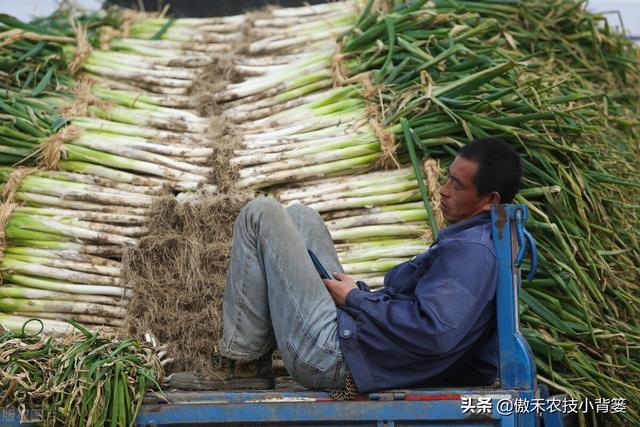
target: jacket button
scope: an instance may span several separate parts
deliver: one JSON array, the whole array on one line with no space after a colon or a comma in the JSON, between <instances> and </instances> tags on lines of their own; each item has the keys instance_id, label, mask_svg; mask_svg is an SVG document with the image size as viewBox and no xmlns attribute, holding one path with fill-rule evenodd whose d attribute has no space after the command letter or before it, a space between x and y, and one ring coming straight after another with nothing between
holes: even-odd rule
<instances>
[{"instance_id":1,"label":"jacket button","mask_svg":"<svg viewBox=\"0 0 640 427\"><path fill-rule=\"evenodd\" d=\"M350 329L346 329L342 331L342 337L347 338L349 338L351 336L352 332Z\"/></svg>"}]
</instances>

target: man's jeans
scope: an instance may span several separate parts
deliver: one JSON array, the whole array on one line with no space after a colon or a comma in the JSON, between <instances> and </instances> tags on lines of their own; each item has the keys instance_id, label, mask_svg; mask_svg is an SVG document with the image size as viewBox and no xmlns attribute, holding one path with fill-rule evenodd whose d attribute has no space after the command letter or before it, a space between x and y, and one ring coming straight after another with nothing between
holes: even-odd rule
<instances>
[{"instance_id":1,"label":"man's jeans","mask_svg":"<svg viewBox=\"0 0 640 427\"><path fill-rule=\"evenodd\" d=\"M224 316L224 331L218 347L223 355L236 360L253 360L270 351L277 345L287 370L301 385L312 389L343 387L345 382L345 367L337 336L337 311L336 306L320 278L306 250L311 249L329 272L343 272L330 235L319 214L312 209L301 205L295 205L286 209L274 199L265 197L254 200L243 207L235 224L232 250L223 304Z\"/></svg>"}]
</instances>

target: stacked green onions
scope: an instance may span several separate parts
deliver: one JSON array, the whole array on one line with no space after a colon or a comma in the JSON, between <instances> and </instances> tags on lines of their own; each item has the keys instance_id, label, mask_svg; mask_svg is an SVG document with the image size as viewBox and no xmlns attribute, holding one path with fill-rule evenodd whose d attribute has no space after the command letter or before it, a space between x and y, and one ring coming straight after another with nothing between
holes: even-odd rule
<instances>
[{"instance_id":1,"label":"stacked green onions","mask_svg":"<svg viewBox=\"0 0 640 427\"><path fill-rule=\"evenodd\" d=\"M417 181L413 170L408 167L396 170L373 172L353 176L323 179L287 187L278 191L275 196L286 205L300 203L312 208L321 213L335 243L339 258L346 273L366 281L370 287L374 288L382 285L384 273L393 267L426 250L432 238Z\"/></svg>"},{"instance_id":2,"label":"stacked green onions","mask_svg":"<svg viewBox=\"0 0 640 427\"><path fill-rule=\"evenodd\" d=\"M155 185L166 185L179 191L196 189L206 184L209 172L205 166L212 151L205 135L208 129L208 119L200 116L191 108L193 103L185 94L203 66L210 62L202 52L186 55L181 52L171 56L146 56L123 52L92 50L80 67L88 72L82 77L71 78L67 73L56 71L68 64L80 48L69 43L59 43L47 28L24 24L4 15L0 21L8 31L28 30L45 39L37 42L19 40L4 49L16 51L4 65L8 71L14 71L25 62L43 61L42 55L56 52L57 63L51 64L46 74L37 82L38 75L30 71L28 66L23 66L25 78L15 89L4 94L1 105L5 113L21 119L27 124L16 129L13 123L3 123L13 139L17 139L7 151L13 156L4 164L13 164L33 152L33 145L42 143L44 139L64 130L64 124L72 124L83 131L78 135L74 134L64 141L65 162L60 165L64 170L95 174L106 177L132 181L131 173L155 179ZM56 95L47 91L55 84L59 87ZM69 120L63 123L61 116Z\"/></svg>"},{"instance_id":3,"label":"stacked green onions","mask_svg":"<svg viewBox=\"0 0 640 427\"><path fill-rule=\"evenodd\" d=\"M4 356L0 361L0 400L19 409L21 422L49 426L128 426L132 425L142 403L144 393L150 390L158 389L163 377L163 370L155 349L131 339L119 340L102 333L92 333L75 322L66 325L77 333L57 339L39 334L47 331L33 319L17 328L19 332L7 332L0 328L0 353Z\"/></svg>"},{"instance_id":4,"label":"stacked green onions","mask_svg":"<svg viewBox=\"0 0 640 427\"><path fill-rule=\"evenodd\" d=\"M4 229L4 251L1 264L3 285L0 289L0 311L12 313L19 318L10 319L5 316L0 322L7 328L9 320L15 324L27 317L34 316L45 319L73 319L89 326L107 326L116 328L122 325L126 312L125 308L130 292L120 281L120 264L117 260L127 246L135 245L138 238L145 234L144 222L156 195L150 194L149 187L130 185L83 174L37 170L14 170L5 167L0 169L3 192L14 191L4 200L3 209L10 203L20 203L10 210ZM47 330L61 328L61 324L45 322ZM17 184L12 178L17 171L22 173Z\"/></svg>"},{"instance_id":5,"label":"stacked green onions","mask_svg":"<svg viewBox=\"0 0 640 427\"><path fill-rule=\"evenodd\" d=\"M333 88L332 63L336 48L333 36L343 33L355 22L354 3L343 2L295 9L273 9L273 18L255 20L254 34L261 38L250 45L249 52L253 55L235 59L234 68L246 79L229 85L215 96L223 105L225 116L235 123L242 140L231 163L239 169L239 186L257 188L299 180L351 173L356 170L364 171L379 157L380 145L369 125L363 99L354 88ZM267 24L274 26L272 30L266 31Z\"/></svg>"},{"instance_id":6,"label":"stacked green onions","mask_svg":"<svg viewBox=\"0 0 640 427\"><path fill-rule=\"evenodd\" d=\"M383 163L412 164L415 173L421 156L440 159L446 169L460 147L473 138L496 135L508 140L522 153L525 172L524 187L516 202L528 204L533 216L528 225L538 240L542 261L539 276L522 291L522 319L536 353L541 382L574 396L615 397L622 394L637 405L640 371L632 361L639 332L637 284L640 280L637 207L639 203L637 121L640 73L634 47L622 37L611 32L602 17L587 13L579 1L532 0L521 4L507 0L488 3L441 0L431 2L417 1L389 4L386 10L372 1L363 5L351 31L339 34L337 51L326 42L311 43L304 49L276 44L233 62L245 80L234 83L216 95L229 121L234 121L242 139L231 162L238 168L238 186L270 190L285 203L303 202L323 212L348 272L366 275L377 285L381 278L367 262L398 253L398 261L424 251L424 241L395 235L387 242L371 227L363 235L354 232L359 228L418 223L427 231L431 218L419 210L429 197L415 185L409 202L374 202L376 197L392 197L400 192L364 172ZM637 423L638 414L634 409L621 418ZM400 174L389 184L400 185L405 178ZM272 40L268 38L251 46L268 46ZM361 189L344 181L362 182ZM606 349L611 350L607 359L599 356ZM389 267L378 261L381 271Z\"/></svg>"},{"instance_id":7,"label":"stacked green onions","mask_svg":"<svg viewBox=\"0 0 640 427\"><path fill-rule=\"evenodd\" d=\"M234 78L222 90L209 94L223 112L221 119L239 138L229 162L237 172L236 187L268 191L286 204L302 202L323 213L346 272L379 287L385 270L424 251L434 236L437 212L437 176L422 180L421 158L438 159L445 170L460 147L473 138L498 135L521 151L526 175L517 202L529 205L532 217L528 223L539 244L541 261L539 277L523 284L520 318L536 356L540 381L577 397L627 397L631 409L617 421L636 422L640 371L637 364L639 247L638 124L639 70L634 48L611 31L601 17L587 13L579 0L549 0L476 2L440 0L380 3L372 0L278 9L242 16L190 20L126 14L81 17L92 50L77 42L77 32L57 16L35 29L2 16L2 31L30 31L37 36L17 40L1 49L0 80L9 85L1 99L0 163L32 163L43 154L40 144L68 128L57 172L37 172L25 177L14 198L20 203L8 220L5 262L12 266L9 299L22 292L60 292L69 295L73 292L18 283L15 269L38 271L31 279L105 287L114 285L78 282L117 279L118 250L144 234L143 220L149 213L147 201L165 189L191 190L208 185L209 159L214 154L208 136L208 120L197 115L191 85L212 62ZM37 300L72 302L71 298L45 294ZM91 294L100 299L83 302L115 306L102 299L113 295ZM81 74L65 73L66 63L77 64ZM64 309L75 316L110 316ZM93 233L109 233L111 241L97 239ZM110 203L99 194L118 194ZM45 316L59 308L36 309ZM127 204L131 193L142 205ZM68 273L61 280L57 268Z\"/></svg>"}]
</instances>

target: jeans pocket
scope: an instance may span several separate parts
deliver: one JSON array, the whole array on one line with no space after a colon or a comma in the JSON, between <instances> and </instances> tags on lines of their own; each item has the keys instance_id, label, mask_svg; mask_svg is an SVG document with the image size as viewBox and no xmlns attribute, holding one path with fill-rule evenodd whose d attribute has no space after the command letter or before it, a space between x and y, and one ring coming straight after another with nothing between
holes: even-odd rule
<instances>
[{"instance_id":1,"label":"jeans pocket","mask_svg":"<svg viewBox=\"0 0 640 427\"><path fill-rule=\"evenodd\" d=\"M320 379L324 373L322 369L307 361L302 358L291 341L287 341L280 351L283 361L287 370L294 379L301 385L307 388L314 389L319 388L319 383Z\"/></svg>"}]
</instances>

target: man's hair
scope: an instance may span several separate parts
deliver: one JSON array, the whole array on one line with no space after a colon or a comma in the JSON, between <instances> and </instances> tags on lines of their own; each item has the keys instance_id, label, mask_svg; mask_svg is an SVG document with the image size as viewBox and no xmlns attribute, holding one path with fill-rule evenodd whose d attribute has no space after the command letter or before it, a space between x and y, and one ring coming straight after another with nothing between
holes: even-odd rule
<instances>
[{"instance_id":1,"label":"man's hair","mask_svg":"<svg viewBox=\"0 0 640 427\"><path fill-rule=\"evenodd\" d=\"M500 194L500 203L511 203L521 185L522 171L520 156L513 147L498 137L487 137L473 140L462 148L458 153L460 157L477 162L479 167L474 180L479 195L485 195L495 191Z\"/></svg>"}]
</instances>

